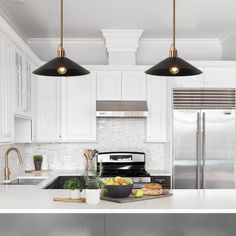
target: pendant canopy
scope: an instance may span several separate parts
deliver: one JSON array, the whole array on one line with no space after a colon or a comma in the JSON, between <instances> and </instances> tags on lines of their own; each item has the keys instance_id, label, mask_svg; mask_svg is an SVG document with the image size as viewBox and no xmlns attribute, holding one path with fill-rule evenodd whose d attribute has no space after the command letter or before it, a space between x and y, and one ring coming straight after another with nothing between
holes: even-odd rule
<instances>
[{"instance_id":1,"label":"pendant canopy","mask_svg":"<svg viewBox=\"0 0 236 236\"><path fill-rule=\"evenodd\" d=\"M192 76L197 75L202 73L202 71L201 71L189 63L179 57L178 58L178 53L176 47L176 4L175 0L173 0L173 42L170 48L170 56L164 60L152 67L146 71L144 72L147 74L155 76L175 76L173 77L180 76Z\"/></svg>"},{"instance_id":2,"label":"pendant canopy","mask_svg":"<svg viewBox=\"0 0 236 236\"><path fill-rule=\"evenodd\" d=\"M61 0L61 40L60 44L58 48L58 56L43 65L34 71L33 70L33 74L44 76L62 77L75 76L80 76L85 75L90 73L89 71L73 61L66 57L65 56L65 51L63 45L63 31L64 31L63 27L64 21L63 22L64 8L64 4L63 0Z\"/></svg>"}]
</instances>

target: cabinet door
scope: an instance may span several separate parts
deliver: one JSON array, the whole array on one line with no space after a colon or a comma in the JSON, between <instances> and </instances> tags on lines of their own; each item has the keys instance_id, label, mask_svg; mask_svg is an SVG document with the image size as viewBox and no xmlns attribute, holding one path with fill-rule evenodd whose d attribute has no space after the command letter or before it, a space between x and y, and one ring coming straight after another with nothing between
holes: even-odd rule
<instances>
[{"instance_id":1,"label":"cabinet door","mask_svg":"<svg viewBox=\"0 0 236 236\"><path fill-rule=\"evenodd\" d=\"M3 44L4 42L1 33L0 34L0 92L1 96L0 103L0 142L2 143L4 139L4 99L3 101L4 95L4 87L3 80L4 76L3 71L4 66L3 65L3 54L4 56Z\"/></svg>"},{"instance_id":2,"label":"cabinet door","mask_svg":"<svg viewBox=\"0 0 236 236\"><path fill-rule=\"evenodd\" d=\"M31 64L29 60L18 51L16 51L15 56L15 67L16 75L15 79L16 79L15 85L16 89L16 97L15 102L16 100L15 109L15 113L21 116L31 117L32 116L31 109L31 77L32 73L31 68Z\"/></svg>"},{"instance_id":3,"label":"cabinet door","mask_svg":"<svg viewBox=\"0 0 236 236\"><path fill-rule=\"evenodd\" d=\"M131 100L141 101L146 100L146 76L144 72L140 71L124 71L126 72L122 72L122 100L126 100L133 101Z\"/></svg>"},{"instance_id":4,"label":"cabinet door","mask_svg":"<svg viewBox=\"0 0 236 236\"><path fill-rule=\"evenodd\" d=\"M15 54L15 69L16 73L15 90L16 94L15 99L15 113L21 113L22 101L22 86L23 68L23 64L22 57L18 51L16 51Z\"/></svg>"},{"instance_id":5,"label":"cabinet door","mask_svg":"<svg viewBox=\"0 0 236 236\"><path fill-rule=\"evenodd\" d=\"M149 142L166 142L167 140L167 129L166 125L167 113L166 115L167 109L167 100L166 96L167 90L167 83L166 78L162 77L150 76L148 76L147 81L147 92L148 114L147 120L146 135L146 141Z\"/></svg>"},{"instance_id":6,"label":"cabinet door","mask_svg":"<svg viewBox=\"0 0 236 236\"><path fill-rule=\"evenodd\" d=\"M228 88L235 88L236 86L236 76L235 69L233 68L227 68L220 67L216 68L206 68L205 71L205 87L211 87Z\"/></svg>"},{"instance_id":7,"label":"cabinet door","mask_svg":"<svg viewBox=\"0 0 236 236\"><path fill-rule=\"evenodd\" d=\"M199 75L193 76L176 77L172 77L172 87L175 88L199 88L204 87L204 70L203 68L199 68L203 73Z\"/></svg>"},{"instance_id":8,"label":"cabinet door","mask_svg":"<svg viewBox=\"0 0 236 236\"><path fill-rule=\"evenodd\" d=\"M1 95L0 104L0 142L2 143L6 143L13 142L13 111L12 106L13 102L12 97L12 71L13 65L12 61L13 57L13 46L10 41L6 39L3 35L0 35L0 90Z\"/></svg>"},{"instance_id":9,"label":"cabinet door","mask_svg":"<svg viewBox=\"0 0 236 236\"><path fill-rule=\"evenodd\" d=\"M13 46L10 41L9 42L6 38L4 41L4 53L3 58L4 56L3 67L4 65L3 72L3 76L4 74L3 81L3 90L2 97L4 104L4 108L3 112L4 118L3 116L4 124L4 140L5 142L9 142L13 141L13 112L12 87L13 89L12 77L13 73L12 68L14 67L13 62Z\"/></svg>"},{"instance_id":10,"label":"cabinet door","mask_svg":"<svg viewBox=\"0 0 236 236\"><path fill-rule=\"evenodd\" d=\"M121 84L121 72L115 71L100 71L102 72L97 72L97 100L120 100L122 99Z\"/></svg>"},{"instance_id":11,"label":"cabinet door","mask_svg":"<svg viewBox=\"0 0 236 236\"><path fill-rule=\"evenodd\" d=\"M32 76L31 66L30 61L29 63L26 59L24 62L24 68L22 80L22 98L21 111L27 115L27 114L30 115L31 111L31 74Z\"/></svg>"},{"instance_id":12,"label":"cabinet door","mask_svg":"<svg viewBox=\"0 0 236 236\"><path fill-rule=\"evenodd\" d=\"M34 103L36 106L34 120L34 128L33 139L36 141L46 142L51 141L58 141L62 138L60 137L61 133L60 126L61 126L60 117L60 78L47 77L35 76L34 80L35 84L34 97Z\"/></svg>"},{"instance_id":13,"label":"cabinet door","mask_svg":"<svg viewBox=\"0 0 236 236\"><path fill-rule=\"evenodd\" d=\"M96 76L93 72L89 75L62 79L62 141L70 141L74 142L79 141L83 142L90 141L96 141Z\"/></svg>"}]
</instances>

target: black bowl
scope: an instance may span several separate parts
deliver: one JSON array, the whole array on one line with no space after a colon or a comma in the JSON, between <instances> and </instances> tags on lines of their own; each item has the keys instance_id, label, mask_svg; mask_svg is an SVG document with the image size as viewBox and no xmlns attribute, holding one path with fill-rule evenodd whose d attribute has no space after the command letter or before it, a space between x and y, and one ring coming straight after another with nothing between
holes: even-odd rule
<instances>
[{"instance_id":1,"label":"black bowl","mask_svg":"<svg viewBox=\"0 0 236 236\"><path fill-rule=\"evenodd\" d=\"M107 196L111 198L125 198L129 197L130 193L131 194L133 186L133 184L129 184L131 185L105 185L105 189L107 190Z\"/></svg>"}]
</instances>

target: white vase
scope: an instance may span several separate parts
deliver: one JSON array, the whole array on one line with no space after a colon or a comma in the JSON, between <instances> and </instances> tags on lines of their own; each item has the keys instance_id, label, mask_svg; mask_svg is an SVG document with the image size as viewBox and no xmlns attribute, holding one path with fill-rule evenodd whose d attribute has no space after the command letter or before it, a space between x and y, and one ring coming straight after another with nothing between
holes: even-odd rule
<instances>
[{"instance_id":1,"label":"white vase","mask_svg":"<svg viewBox=\"0 0 236 236\"><path fill-rule=\"evenodd\" d=\"M100 201L100 189L86 189L86 203L91 204L98 204Z\"/></svg>"},{"instance_id":2,"label":"white vase","mask_svg":"<svg viewBox=\"0 0 236 236\"><path fill-rule=\"evenodd\" d=\"M70 190L70 195L71 199L79 199L80 197L80 190L76 189L74 190Z\"/></svg>"}]
</instances>

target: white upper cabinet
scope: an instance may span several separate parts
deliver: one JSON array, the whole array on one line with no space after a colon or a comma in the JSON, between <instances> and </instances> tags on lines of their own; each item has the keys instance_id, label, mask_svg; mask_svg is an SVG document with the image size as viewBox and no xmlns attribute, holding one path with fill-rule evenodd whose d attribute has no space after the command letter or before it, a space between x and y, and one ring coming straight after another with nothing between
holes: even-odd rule
<instances>
[{"instance_id":1,"label":"white upper cabinet","mask_svg":"<svg viewBox=\"0 0 236 236\"><path fill-rule=\"evenodd\" d=\"M65 78L62 79L62 141L79 141L83 142L90 141L96 141L96 73L91 73L91 74L84 76Z\"/></svg>"},{"instance_id":2,"label":"white upper cabinet","mask_svg":"<svg viewBox=\"0 0 236 236\"><path fill-rule=\"evenodd\" d=\"M210 87L215 88L213 87L230 88L235 88L236 86L236 72L235 68L219 67L215 68L206 68L205 71L205 82L204 86L206 87Z\"/></svg>"},{"instance_id":3,"label":"white upper cabinet","mask_svg":"<svg viewBox=\"0 0 236 236\"><path fill-rule=\"evenodd\" d=\"M0 104L0 142L5 143L13 142L14 137L13 124L14 120L13 119L13 108L12 91L13 83L12 78L13 56L13 46L11 42L1 34L0 35L0 45L1 43L0 52L0 91L1 95Z\"/></svg>"},{"instance_id":4,"label":"white upper cabinet","mask_svg":"<svg viewBox=\"0 0 236 236\"><path fill-rule=\"evenodd\" d=\"M203 88L235 88L236 86L236 69L232 67L220 67L214 66L216 67L209 67L201 68L199 69L203 71L203 74L198 75L194 76L180 77L173 77L172 80L172 87L175 88L196 88L194 87Z\"/></svg>"},{"instance_id":5,"label":"white upper cabinet","mask_svg":"<svg viewBox=\"0 0 236 236\"><path fill-rule=\"evenodd\" d=\"M167 120L167 82L166 78L162 77L152 76L148 76L147 79L147 94L148 114L146 128L146 141L149 142L167 142L167 126L166 128Z\"/></svg>"},{"instance_id":6,"label":"white upper cabinet","mask_svg":"<svg viewBox=\"0 0 236 236\"><path fill-rule=\"evenodd\" d=\"M97 73L97 100L120 100L118 101L124 100L135 101L146 100L146 74L142 71L102 71Z\"/></svg>"},{"instance_id":7,"label":"white upper cabinet","mask_svg":"<svg viewBox=\"0 0 236 236\"><path fill-rule=\"evenodd\" d=\"M122 100L136 101L139 100L139 101L146 100L146 75L144 72L140 71L126 71L122 72Z\"/></svg>"},{"instance_id":8,"label":"white upper cabinet","mask_svg":"<svg viewBox=\"0 0 236 236\"><path fill-rule=\"evenodd\" d=\"M20 51L16 50L15 55L15 89L16 93L15 106L15 114L22 116L30 117L32 116L31 99L32 94L31 93L31 82L32 72L31 68L32 66L29 60L26 59L26 58Z\"/></svg>"},{"instance_id":9,"label":"white upper cabinet","mask_svg":"<svg viewBox=\"0 0 236 236\"><path fill-rule=\"evenodd\" d=\"M35 76L34 81L34 104L35 110L34 108L33 125L33 140L36 141L42 142L61 141L61 132L60 125L61 127L60 118L60 86L61 86L60 82L60 78L47 77L41 76Z\"/></svg>"},{"instance_id":10,"label":"white upper cabinet","mask_svg":"<svg viewBox=\"0 0 236 236\"><path fill-rule=\"evenodd\" d=\"M36 108L34 113L33 124L34 129L33 132L33 139L37 142L79 142L96 141L96 77L93 73L85 76L62 78L45 77L37 76L35 79L34 105Z\"/></svg>"},{"instance_id":11,"label":"white upper cabinet","mask_svg":"<svg viewBox=\"0 0 236 236\"><path fill-rule=\"evenodd\" d=\"M172 81L172 87L175 88L190 88L203 87L204 85L204 68L199 68L203 73L199 75L193 76L187 76L171 77Z\"/></svg>"},{"instance_id":12,"label":"white upper cabinet","mask_svg":"<svg viewBox=\"0 0 236 236\"><path fill-rule=\"evenodd\" d=\"M100 71L98 72L97 73L97 100L121 100L122 96L122 91L121 93L122 88L121 83L121 72L117 71Z\"/></svg>"}]
</instances>

